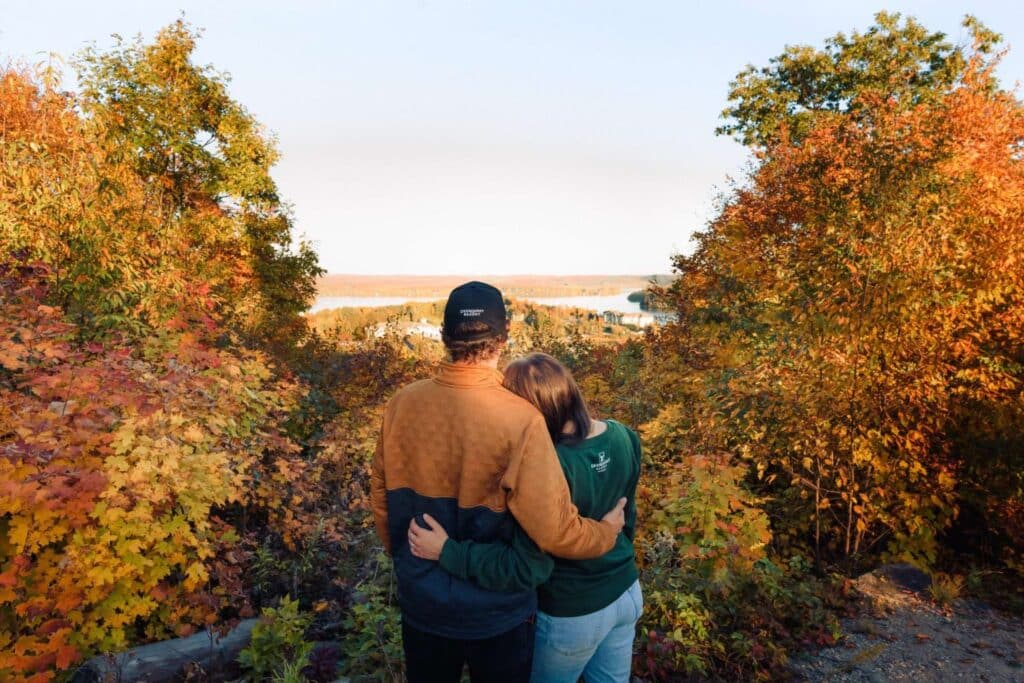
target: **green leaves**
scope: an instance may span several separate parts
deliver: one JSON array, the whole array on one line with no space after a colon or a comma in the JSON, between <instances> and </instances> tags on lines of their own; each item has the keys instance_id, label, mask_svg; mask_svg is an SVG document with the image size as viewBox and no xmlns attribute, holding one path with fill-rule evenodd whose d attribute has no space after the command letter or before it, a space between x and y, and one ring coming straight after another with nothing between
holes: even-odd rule
<instances>
[{"instance_id":1,"label":"green leaves","mask_svg":"<svg viewBox=\"0 0 1024 683\"><path fill-rule=\"evenodd\" d=\"M271 680L277 680L288 672L298 681L306 680L300 676L295 676L295 670L304 667L307 658L314 648L314 644L305 640L305 633L312 622L312 615L300 612L298 602L286 595L281 600L279 607L263 609L260 621L253 628L250 644L239 653L238 662L249 674L254 683Z\"/></svg>"},{"instance_id":2,"label":"green leaves","mask_svg":"<svg viewBox=\"0 0 1024 683\"><path fill-rule=\"evenodd\" d=\"M371 561L374 571L372 579L357 587L353 605L345 621L347 635L342 649L346 659L344 669L346 674L357 676L363 675L379 681L397 681L404 680L402 673L403 659L401 633L401 617L394 591L393 567L389 558L381 554Z\"/></svg>"},{"instance_id":3,"label":"green leaves","mask_svg":"<svg viewBox=\"0 0 1024 683\"><path fill-rule=\"evenodd\" d=\"M825 125L836 115L870 117L870 107L865 106L864 97L869 94L897 102L905 108L928 102L936 102L955 87L973 57L987 58L995 52L1000 37L971 16L965 17L963 25L972 38L970 49L950 43L942 33L930 32L913 18L901 20L901 14L881 12L875 16L875 24L863 33L854 31L850 36L840 33L826 40L822 50L803 45L787 47L782 54L771 59L768 67L747 66L732 83L729 94L730 106L721 113L726 122L716 132L733 136L747 146L764 148L785 138L799 144L815 126Z\"/></svg>"},{"instance_id":4,"label":"green leaves","mask_svg":"<svg viewBox=\"0 0 1024 683\"><path fill-rule=\"evenodd\" d=\"M0 150L0 206L5 207L0 246L5 254L26 248L31 257L54 266L51 296L88 335L102 337L121 332L139 339L162 325L192 325L210 335L217 324L244 336L246 343L284 353L307 333L302 313L314 297L316 277L322 273L314 251L306 242L293 242L291 215L279 197L269 170L277 158L273 139L227 91L225 76L191 61L199 34L181 20L160 31L152 42L120 40L109 53L87 48L75 60L83 88L74 98L31 75L11 70L0 71L0 105L5 143Z\"/></svg>"}]
</instances>

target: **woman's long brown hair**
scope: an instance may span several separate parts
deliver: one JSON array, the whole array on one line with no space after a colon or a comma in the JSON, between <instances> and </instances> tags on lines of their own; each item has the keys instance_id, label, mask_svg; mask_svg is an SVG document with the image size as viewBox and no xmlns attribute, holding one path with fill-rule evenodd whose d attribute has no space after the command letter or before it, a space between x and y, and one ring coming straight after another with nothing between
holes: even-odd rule
<instances>
[{"instance_id":1,"label":"woman's long brown hair","mask_svg":"<svg viewBox=\"0 0 1024 683\"><path fill-rule=\"evenodd\" d=\"M504 372L504 386L533 404L543 415L553 443L577 443L586 439L590 431L592 420L585 401L570 371L552 356L542 353L534 353L510 362ZM571 422L573 430L565 432L565 426Z\"/></svg>"}]
</instances>

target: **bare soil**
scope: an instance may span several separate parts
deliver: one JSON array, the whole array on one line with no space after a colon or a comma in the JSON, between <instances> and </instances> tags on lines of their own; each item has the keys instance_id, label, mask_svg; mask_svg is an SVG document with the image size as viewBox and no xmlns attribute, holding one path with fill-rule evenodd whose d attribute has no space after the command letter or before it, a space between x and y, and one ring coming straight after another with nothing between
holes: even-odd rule
<instances>
[{"instance_id":1,"label":"bare soil","mask_svg":"<svg viewBox=\"0 0 1024 683\"><path fill-rule=\"evenodd\" d=\"M835 647L823 650L794 662L794 673L798 679L817 682L869 683L895 681L919 682L974 681L992 683L1024 683L1024 620L995 610L981 601L970 599L955 600L949 608L943 609L930 600L927 593L928 578L913 568L898 565L882 568L861 577L855 582L863 600L861 616L843 621L846 637Z\"/></svg>"}]
</instances>

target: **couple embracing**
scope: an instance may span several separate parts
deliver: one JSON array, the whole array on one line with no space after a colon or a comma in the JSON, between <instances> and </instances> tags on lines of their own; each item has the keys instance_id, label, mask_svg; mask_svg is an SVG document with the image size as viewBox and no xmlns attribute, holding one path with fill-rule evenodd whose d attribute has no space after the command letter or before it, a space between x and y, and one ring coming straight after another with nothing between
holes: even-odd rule
<instances>
[{"instance_id":1,"label":"couple embracing","mask_svg":"<svg viewBox=\"0 0 1024 683\"><path fill-rule=\"evenodd\" d=\"M612 420L593 420L569 371L549 355L535 354L511 362L502 374L496 367L507 337L507 318L502 293L486 283L469 282L451 291L444 313L443 340L450 357L433 379L419 381L400 390L387 404L373 465L372 499L377 531L395 564L407 676L410 683L458 683L467 664L473 683L508 682L575 683L582 675L586 682L628 682L636 623L643 607L632 542L636 517L635 494L640 468L640 443L634 431Z\"/></svg>"}]
</instances>

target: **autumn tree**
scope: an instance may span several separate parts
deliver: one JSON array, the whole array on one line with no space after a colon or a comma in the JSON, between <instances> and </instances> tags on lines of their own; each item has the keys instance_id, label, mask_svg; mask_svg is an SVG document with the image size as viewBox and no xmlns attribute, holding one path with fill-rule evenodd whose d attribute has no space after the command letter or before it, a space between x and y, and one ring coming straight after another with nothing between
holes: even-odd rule
<instances>
[{"instance_id":1,"label":"autumn tree","mask_svg":"<svg viewBox=\"0 0 1024 683\"><path fill-rule=\"evenodd\" d=\"M210 308L189 313L195 319L206 317L224 322L249 345L289 346L305 334L302 315L315 293L315 277L322 272L308 243L295 241L290 212L279 196L269 170L278 157L272 137L228 94L226 76L191 61L198 34L181 20L160 31L152 44L121 40L107 53L90 47L76 58L82 93L76 97L60 91L59 73L34 82L22 71L5 74L2 163L4 167L2 248L8 253L21 248L54 267L56 301L87 328L133 327L139 330L164 323L197 295L209 294Z\"/></svg>"},{"instance_id":2,"label":"autumn tree","mask_svg":"<svg viewBox=\"0 0 1024 683\"><path fill-rule=\"evenodd\" d=\"M130 164L138 176L146 182L164 220L179 223L191 240L197 263L202 259L240 261L249 272L224 284L225 306L251 341L276 339L280 343L302 332L297 316L307 308L315 294L315 277L320 274L316 254L306 242L295 244L289 210L280 197L269 170L279 157L274 140L241 104L229 97L227 77L208 66L197 66L192 59L199 33L180 20L160 31L152 43L119 40L113 49L103 52L89 47L77 59L82 85L81 109L97 127L114 160Z\"/></svg>"},{"instance_id":3,"label":"autumn tree","mask_svg":"<svg viewBox=\"0 0 1024 683\"><path fill-rule=\"evenodd\" d=\"M695 253L675 260L680 276L672 291L681 321L672 333L693 360L687 380L703 386L703 397L681 422L691 444L740 455L755 466L763 492L772 494L776 541L809 546L821 558L848 557L883 551L929 564L937 559L943 534L954 523L970 489L986 488L999 514L1020 524L1022 483L1019 473L1024 341L1023 195L1024 108L1014 95L995 85L997 36L969 17L964 23L973 39L971 47L952 46L911 20L881 13L870 31L832 38L823 50L791 47L764 70L746 69L734 84L724 132L735 134L755 151L755 165L747 180L724 198L720 212L698 238ZM987 479L975 464L978 457L991 457L1001 479ZM970 443L982 423L989 448L980 452Z\"/></svg>"},{"instance_id":4,"label":"autumn tree","mask_svg":"<svg viewBox=\"0 0 1024 683\"><path fill-rule=\"evenodd\" d=\"M942 32L931 32L912 17L901 20L901 14L881 12L875 16L875 24L863 33L855 31L848 36L842 33L826 39L823 50L806 45L788 46L783 53L771 59L766 67L747 66L730 85L728 107L721 113L725 121L715 132L731 135L746 146L763 147L775 142L783 132L791 142L797 142L829 115L846 116L870 115L860 94L873 92L904 109L937 101L963 78L972 58L992 56L1001 38L972 17L966 17L963 24L971 39L969 46L952 44ZM989 77L986 87L995 88L995 80Z\"/></svg>"},{"instance_id":5,"label":"autumn tree","mask_svg":"<svg viewBox=\"0 0 1024 683\"><path fill-rule=\"evenodd\" d=\"M311 508L332 493L319 483L323 467L306 457L291 427L305 388L265 352L289 349L306 333L302 315L319 269L309 246L292 244L291 221L268 173L275 156L271 138L226 94L224 77L190 63L195 34L180 21L161 32L151 46L138 41L104 54L89 50L82 56L83 90L79 96L62 90L60 74L50 66L0 70L0 679L44 680L90 654L244 617L250 605L242 577L247 555L240 541L248 519L260 520L262 536L294 548L317 527L330 534L339 524L321 526Z\"/></svg>"}]
</instances>

